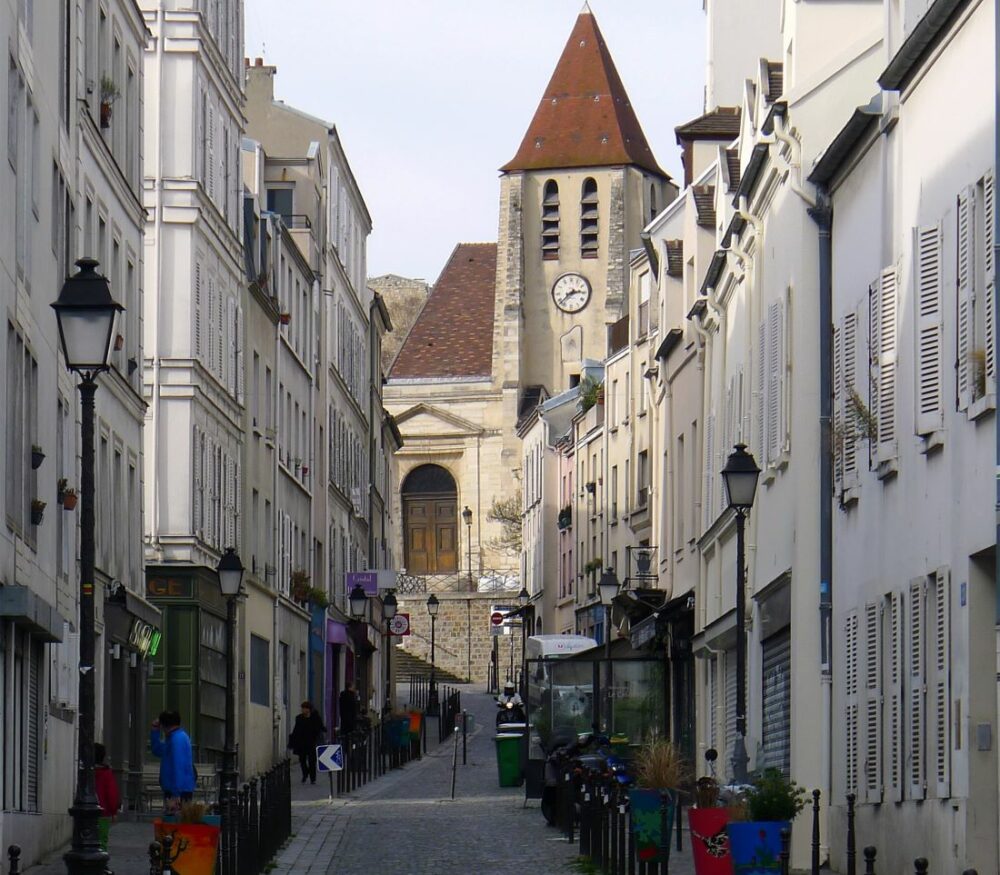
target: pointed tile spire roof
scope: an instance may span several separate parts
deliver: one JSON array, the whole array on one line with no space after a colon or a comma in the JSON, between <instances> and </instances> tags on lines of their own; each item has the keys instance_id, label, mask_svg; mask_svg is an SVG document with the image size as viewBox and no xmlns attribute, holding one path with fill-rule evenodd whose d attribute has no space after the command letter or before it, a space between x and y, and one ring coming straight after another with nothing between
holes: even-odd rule
<instances>
[{"instance_id":1,"label":"pointed tile spire roof","mask_svg":"<svg viewBox=\"0 0 1000 875\"><path fill-rule=\"evenodd\" d=\"M648 144L589 4L585 3L516 156L500 169L504 172L530 170L598 166L635 165L664 177L670 178L658 165Z\"/></svg>"}]
</instances>

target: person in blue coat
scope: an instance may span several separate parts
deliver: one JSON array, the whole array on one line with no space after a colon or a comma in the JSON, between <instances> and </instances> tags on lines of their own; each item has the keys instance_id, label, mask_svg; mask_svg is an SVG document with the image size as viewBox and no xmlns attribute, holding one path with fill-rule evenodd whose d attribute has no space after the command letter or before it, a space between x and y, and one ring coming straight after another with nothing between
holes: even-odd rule
<instances>
[{"instance_id":1,"label":"person in blue coat","mask_svg":"<svg viewBox=\"0 0 1000 875\"><path fill-rule=\"evenodd\" d=\"M196 781L190 737L181 726L180 714L176 711L163 711L151 727L150 741L152 753L160 759L160 784L163 791L166 810L175 810L183 803L192 799Z\"/></svg>"}]
</instances>

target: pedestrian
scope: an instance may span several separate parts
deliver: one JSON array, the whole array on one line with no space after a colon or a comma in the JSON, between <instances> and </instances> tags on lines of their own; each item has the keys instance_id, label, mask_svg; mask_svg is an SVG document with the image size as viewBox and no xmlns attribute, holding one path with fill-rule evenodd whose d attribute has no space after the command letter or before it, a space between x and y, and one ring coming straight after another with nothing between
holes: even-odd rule
<instances>
[{"instance_id":1,"label":"pedestrian","mask_svg":"<svg viewBox=\"0 0 1000 875\"><path fill-rule=\"evenodd\" d=\"M326 730L320 716L310 701L303 701L301 707L301 713L296 716L294 727L288 741L288 747L298 756L302 775L302 784L309 778L315 785L317 764L316 753L316 748Z\"/></svg>"},{"instance_id":2,"label":"pedestrian","mask_svg":"<svg viewBox=\"0 0 1000 875\"><path fill-rule=\"evenodd\" d=\"M110 766L106 764L106 747L100 743L94 743L94 770L95 792L103 814L99 821L99 839L102 850L107 851L110 827L116 816L120 807L120 791L113 771Z\"/></svg>"},{"instance_id":3,"label":"pedestrian","mask_svg":"<svg viewBox=\"0 0 1000 875\"><path fill-rule=\"evenodd\" d=\"M195 787L195 774L190 737L181 726L181 717L178 711L164 711L159 716L159 720L152 722L150 740L152 753L161 759L160 768L160 784L164 794L165 810L172 812L178 810L181 804L192 800Z\"/></svg>"},{"instance_id":4,"label":"pedestrian","mask_svg":"<svg viewBox=\"0 0 1000 875\"><path fill-rule=\"evenodd\" d=\"M344 689L340 694L338 699L341 735L346 735L354 731L357 725L358 709L358 699L352 682L348 681Z\"/></svg>"}]
</instances>

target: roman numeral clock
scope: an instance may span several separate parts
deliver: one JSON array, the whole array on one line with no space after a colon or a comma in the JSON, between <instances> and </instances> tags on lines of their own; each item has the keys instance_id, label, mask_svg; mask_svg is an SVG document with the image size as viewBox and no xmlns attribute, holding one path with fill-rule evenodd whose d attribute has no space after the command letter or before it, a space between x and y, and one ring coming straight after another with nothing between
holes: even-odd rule
<instances>
[{"instance_id":1,"label":"roman numeral clock","mask_svg":"<svg viewBox=\"0 0 1000 875\"><path fill-rule=\"evenodd\" d=\"M573 272L563 274L556 279L552 287L552 296L555 303L563 312L574 314L583 310L589 302L591 295L591 287L589 282L583 275Z\"/></svg>"}]
</instances>

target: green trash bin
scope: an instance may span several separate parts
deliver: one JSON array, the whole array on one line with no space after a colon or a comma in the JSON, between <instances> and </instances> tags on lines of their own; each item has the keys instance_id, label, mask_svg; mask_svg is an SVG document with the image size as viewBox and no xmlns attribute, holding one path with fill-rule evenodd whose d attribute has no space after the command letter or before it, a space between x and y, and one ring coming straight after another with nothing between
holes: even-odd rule
<instances>
[{"instance_id":1,"label":"green trash bin","mask_svg":"<svg viewBox=\"0 0 1000 875\"><path fill-rule=\"evenodd\" d=\"M523 773L521 759L522 737L520 733L510 732L512 733L500 733L495 736L499 783L500 787L515 787L520 786L523 780Z\"/></svg>"}]
</instances>

